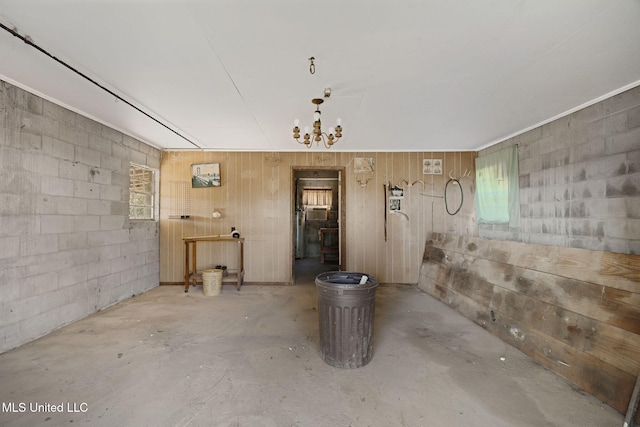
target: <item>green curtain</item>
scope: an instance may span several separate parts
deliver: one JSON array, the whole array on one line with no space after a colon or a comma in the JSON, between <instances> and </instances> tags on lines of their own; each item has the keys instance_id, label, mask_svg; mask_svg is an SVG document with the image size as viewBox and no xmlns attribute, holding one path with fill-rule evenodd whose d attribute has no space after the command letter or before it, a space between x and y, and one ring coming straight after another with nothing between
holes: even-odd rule
<instances>
[{"instance_id":1,"label":"green curtain","mask_svg":"<svg viewBox=\"0 0 640 427\"><path fill-rule=\"evenodd\" d=\"M518 171L518 147L516 145L485 156L475 158L476 170L476 184L475 201L477 222L487 224L508 224L512 227L518 227L520 222L519 180Z\"/></svg>"}]
</instances>

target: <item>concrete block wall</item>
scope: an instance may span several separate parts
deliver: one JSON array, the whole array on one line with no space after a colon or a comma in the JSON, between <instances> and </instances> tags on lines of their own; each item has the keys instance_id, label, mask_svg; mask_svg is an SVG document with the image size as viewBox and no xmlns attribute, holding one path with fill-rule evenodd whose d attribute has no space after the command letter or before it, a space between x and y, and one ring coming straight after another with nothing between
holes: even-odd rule
<instances>
[{"instance_id":1,"label":"concrete block wall","mask_svg":"<svg viewBox=\"0 0 640 427\"><path fill-rule=\"evenodd\" d=\"M515 144L519 146L519 166L521 217L521 227L479 225L479 236L486 238L632 254L640 254L640 87L636 87L479 152L482 156Z\"/></svg>"},{"instance_id":2,"label":"concrete block wall","mask_svg":"<svg viewBox=\"0 0 640 427\"><path fill-rule=\"evenodd\" d=\"M159 170L160 158L159 150L0 80L0 353L44 335L57 328L159 285L159 227L157 221L128 221L129 177L130 160Z\"/></svg>"}]
</instances>

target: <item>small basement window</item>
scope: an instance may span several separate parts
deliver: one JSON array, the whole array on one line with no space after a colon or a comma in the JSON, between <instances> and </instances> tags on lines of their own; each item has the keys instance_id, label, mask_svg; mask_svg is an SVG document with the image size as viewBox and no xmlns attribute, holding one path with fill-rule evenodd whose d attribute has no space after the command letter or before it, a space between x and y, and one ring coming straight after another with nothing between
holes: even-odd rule
<instances>
[{"instance_id":1,"label":"small basement window","mask_svg":"<svg viewBox=\"0 0 640 427\"><path fill-rule=\"evenodd\" d=\"M157 216L156 198L157 188L157 175L156 170L143 166L132 164L130 166L129 208L129 218L135 220L154 220Z\"/></svg>"}]
</instances>

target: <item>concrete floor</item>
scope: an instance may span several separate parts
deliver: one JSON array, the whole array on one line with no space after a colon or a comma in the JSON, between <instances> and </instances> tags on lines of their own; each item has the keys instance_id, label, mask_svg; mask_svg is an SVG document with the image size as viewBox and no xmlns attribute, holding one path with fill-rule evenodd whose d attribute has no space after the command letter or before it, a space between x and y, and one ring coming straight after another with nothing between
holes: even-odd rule
<instances>
[{"instance_id":1,"label":"concrete floor","mask_svg":"<svg viewBox=\"0 0 640 427\"><path fill-rule=\"evenodd\" d=\"M200 286L185 294L179 286L160 287L59 330L41 339L0 355L0 426L74 425L125 426L575 426L621 426L624 417L596 399L571 387L568 383L418 289L406 286L381 286L377 292L373 358L367 366L347 371L329 366L319 357L316 287L309 283L295 286L246 286L239 292L231 285L224 285L222 295L205 298ZM63 412L38 411L36 404L62 405Z\"/></svg>"}]
</instances>

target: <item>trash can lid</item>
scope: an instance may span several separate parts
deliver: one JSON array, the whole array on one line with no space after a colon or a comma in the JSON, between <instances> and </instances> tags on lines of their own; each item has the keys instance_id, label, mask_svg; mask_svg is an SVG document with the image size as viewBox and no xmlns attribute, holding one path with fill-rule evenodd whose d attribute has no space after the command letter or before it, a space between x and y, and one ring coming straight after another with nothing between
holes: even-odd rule
<instances>
[{"instance_id":1,"label":"trash can lid","mask_svg":"<svg viewBox=\"0 0 640 427\"><path fill-rule=\"evenodd\" d=\"M375 277L358 272L331 271L317 275L315 282L317 286L324 287L331 289L370 289L378 286L378 282ZM366 277L366 281L362 283L364 277Z\"/></svg>"}]
</instances>

